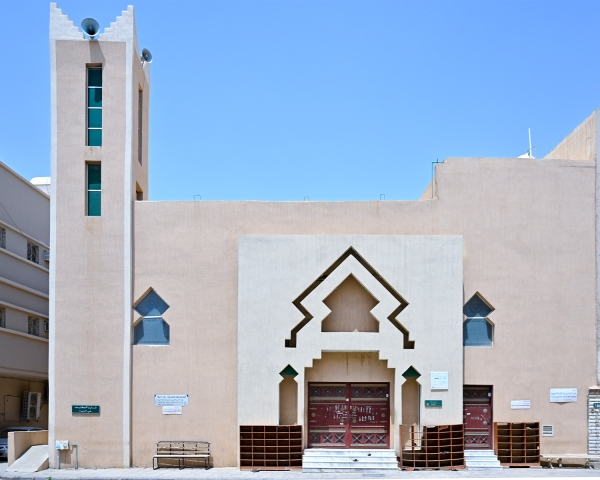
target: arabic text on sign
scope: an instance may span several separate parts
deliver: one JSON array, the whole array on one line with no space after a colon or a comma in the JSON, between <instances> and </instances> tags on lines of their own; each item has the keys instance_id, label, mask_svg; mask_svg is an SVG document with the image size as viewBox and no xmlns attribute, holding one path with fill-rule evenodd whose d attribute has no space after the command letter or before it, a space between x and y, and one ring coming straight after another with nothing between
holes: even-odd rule
<instances>
[{"instance_id":1,"label":"arabic text on sign","mask_svg":"<svg viewBox=\"0 0 600 480\"><path fill-rule=\"evenodd\" d=\"M188 406L188 395L186 394L184 395L154 395L155 406Z\"/></svg>"}]
</instances>

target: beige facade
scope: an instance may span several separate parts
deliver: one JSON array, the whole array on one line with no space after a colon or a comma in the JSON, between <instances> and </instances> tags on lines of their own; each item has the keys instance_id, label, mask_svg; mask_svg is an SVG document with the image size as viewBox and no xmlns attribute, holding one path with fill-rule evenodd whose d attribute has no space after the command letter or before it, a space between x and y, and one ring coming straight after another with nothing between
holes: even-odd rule
<instances>
[{"instance_id":1,"label":"beige facade","mask_svg":"<svg viewBox=\"0 0 600 480\"><path fill-rule=\"evenodd\" d=\"M49 263L45 258L45 252L49 252L49 212L50 198L0 161L0 262L0 400L0 430L7 427L22 425L47 427L48 415L47 383L48 379L48 293ZM39 417L28 420L22 420L22 405L24 392L41 393L41 405Z\"/></svg>"},{"instance_id":2,"label":"beige facade","mask_svg":"<svg viewBox=\"0 0 600 480\"><path fill-rule=\"evenodd\" d=\"M487 158L450 158L437 166L433 192L416 201L332 202L149 202L147 144L138 162L138 91L149 94L149 65L141 62L132 6L96 40L88 40L54 4L51 8L52 109L52 253L50 285L52 330L50 340L50 446L59 438L79 444L81 467L149 466L157 441L167 439L210 440L213 466L238 466L239 425L296 422L305 428L308 382L389 382L391 447L399 451L398 430L401 423L441 424L462 423L463 384L493 387L494 422L530 421L554 426L554 437L541 437L541 453L587 453L587 393L596 382L596 164L593 158L567 154L545 159ZM102 67L104 99L102 147L86 147L86 67ZM492 346L463 346L464 306L476 293L491 306ZM86 163L102 165L102 216L86 216ZM164 415L153 396L188 394L189 402L180 415ZM163 344L140 344L140 331L156 324L169 329ZM550 388L577 388L578 400L572 403L550 403ZM140 301L153 289L167 305L154 301L152 314L139 313ZM70 409L77 404L100 405L101 415L74 416ZM433 389L429 379L434 372L448 372L448 388ZM511 400L531 400L531 409L511 410ZM426 409L424 399L442 399L441 410ZM147 142L148 108L144 108L141 139ZM292 381L279 374L289 365L298 373ZM421 374L416 380L402 376L410 366ZM62 458L63 466L75 463L68 452Z\"/></svg>"}]
</instances>

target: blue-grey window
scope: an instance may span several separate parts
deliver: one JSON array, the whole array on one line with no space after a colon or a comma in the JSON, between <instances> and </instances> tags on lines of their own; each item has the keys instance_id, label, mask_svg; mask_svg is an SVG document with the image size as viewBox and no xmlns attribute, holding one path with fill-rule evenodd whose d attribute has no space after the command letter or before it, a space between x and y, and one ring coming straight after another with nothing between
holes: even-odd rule
<instances>
[{"instance_id":1,"label":"blue-grey window","mask_svg":"<svg viewBox=\"0 0 600 480\"><path fill-rule=\"evenodd\" d=\"M88 216L101 216L101 165L98 164L89 163L85 165L87 170L86 174L87 194L87 203L86 212Z\"/></svg>"},{"instance_id":2,"label":"blue-grey window","mask_svg":"<svg viewBox=\"0 0 600 480\"><path fill-rule=\"evenodd\" d=\"M133 345L170 345L170 329L169 324L161 317L170 306L151 288L134 306L135 311L143 318L134 326L134 334Z\"/></svg>"},{"instance_id":3,"label":"blue-grey window","mask_svg":"<svg viewBox=\"0 0 600 480\"><path fill-rule=\"evenodd\" d=\"M88 67L87 72L87 146L102 146L102 67Z\"/></svg>"},{"instance_id":4,"label":"blue-grey window","mask_svg":"<svg viewBox=\"0 0 600 480\"><path fill-rule=\"evenodd\" d=\"M487 317L495 310L477 293L465 304L463 312L466 318L463 324L463 346L493 346L493 326Z\"/></svg>"}]
</instances>

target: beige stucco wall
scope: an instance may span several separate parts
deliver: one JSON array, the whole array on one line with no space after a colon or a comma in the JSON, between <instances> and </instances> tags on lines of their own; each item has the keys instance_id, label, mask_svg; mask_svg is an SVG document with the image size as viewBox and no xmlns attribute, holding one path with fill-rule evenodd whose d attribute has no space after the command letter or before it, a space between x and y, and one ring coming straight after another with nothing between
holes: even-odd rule
<instances>
[{"instance_id":1,"label":"beige stucco wall","mask_svg":"<svg viewBox=\"0 0 600 480\"><path fill-rule=\"evenodd\" d=\"M212 442L215 466L237 465L237 355L238 239L240 235L332 235L463 235L464 302L478 290L494 307L495 339L493 348L464 348L464 384L494 385L495 421L527 420L556 425L556 436L542 438L542 452L583 453L587 447L585 393L595 378L594 163L584 161L480 158L470 159L455 158L436 166L437 199L424 201L324 202L136 202L134 212L136 232L156 231L158 225L164 235L135 234L135 300L152 286L170 306L164 317L171 327L171 345L167 347L133 346L133 464L149 465L155 442L162 438L201 438ZM190 403L182 416L163 416L151 400L159 388L162 393L189 393ZM566 405L549 404L550 387L578 387L580 402ZM511 399L531 399L531 410L510 410Z\"/></svg>"},{"instance_id":2,"label":"beige stucco wall","mask_svg":"<svg viewBox=\"0 0 600 480\"><path fill-rule=\"evenodd\" d=\"M325 235L253 235L239 237L238 306L238 421L240 425L277 424L279 372L289 364L298 372L299 398L306 398L304 371L326 352L375 352L395 373L393 409L391 419L391 437L397 436L402 412L401 398L402 373L412 366L422 373L422 382L428 393L427 399L441 399L444 405L442 409L423 409L422 421L429 425L461 423L463 394L462 321L462 240L461 236ZM325 302L351 274L379 302L370 310L379 323L379 332L321 332L322 323L331 313ZM400 305L379 280L351 255L339 264L301 303L313 317L297 334L296 348L286 347L285 341L304 316L292 302L298 297L351 247L409 304L395 318L408 330L410 340L414 342L414 349L402 348L406 338L387 318ZM434 392L430 387L431 372L449 372L449 389ZM357 377L355 381L367 381L369 371L365 368L358 372L349 371L347 378ZM298 422L306 427L307 420L303 401L298 404Z\"/></svg>"},{"instance_id":3,"label":"beige stucco wall","mask_svg":"<svg viewBox=\"0 0 600 480\"><path fill-rule=\"evenodd\" d=\"M598 110L596 110L579 125L543 158L548 159L564 159L587 160L596 160L597 152L597 122Z\"/></svg>"},{"instance_id":4,"label":"beige stucco wall","mask_svg":"<svg viewBox=\"0 0 600 480\"><path fill-rule=\"evenodd\" d=\"M52 92L52 204L51 215L54 229L52 238L53 258L50 282L51 305L50 316L55 327L50 336L50 445L57 438L80 444L80 466L129 466L131 329L132 225L131 216L137 183L147 192L147 144L144 153L143 165L139 165L137 153L137 109L139 88L149 93L149 65L141 66L132 6L127 10L94 41L86 40L72 22L54 5L50 4L50 40ZM101 147L86 147L86 65L101 65L103 70L103 138ZM99 162L102 166L102 217L86 217L86 162ZM101 405L100 416L72 416L72 404ZM66 457L64 467L74 466L74 458ZM146 102L144 124L147 129L148 102ZM148 134L146 129L143 140L147 143ZM50 464L55 461L50 451Z\"/></svg>"},{"instance_id":5,"label":"beige stucco wall","mask_svg":"<svg viewBox=\"0 0 600 480\"><path fill-rule=\"evenodd\" d=\"M156 441L169 438L210 440L215 467L237 465L239 410L238 391L239 355L238 319L240 237L245 235L462 236L463 273L463 302L479 291L495 308L489 319L495 324L494 347L464 349L464 384L494 385L494 421L537 421L555 426L555 437L542 437L542 452L581 453L586 452L586 391L595 381L596 349L595 336L594 199L595 163L587 142L593 133L590 119L550 156L569 156L585 160L486 159L450 159L436 167L435 199L417 201L327 202L134 202L137 183L148 197L147 148L142 166L137 161L137 91L149 92L149 70L140 63L131 8L97 41L89 43L66 17L52 5L51 29L53 226L49 316L54 325L50 337L51 365L50 444L56 437L80 444L80 465L102 467L129 465L131 440L131 464L149 466ZM131 346L132 304L151 286L170 306L164 317L171 327L171 345L159 347ZM104 139L102 148L85 147L85 64L104 65ZM85 217L85 161L102 162L102 217ZM190 402L182 415L164 415L152 402L155 393L189 394ZM571 404L549 404L549 388L578 387L579 402ZM101 404L101 416L72 417L71 404ZM243 419L278 422L278 408L253 412L246 407ZM531 410L509 410L512 399L531 399ZM279 379L275 378L265 395L276 396ZM269 356L271 345L266 341L258 355ZM0 281L0 293L15 287ZM298 271L311 267L304 259Z\"/></svg>"}]
</instances>

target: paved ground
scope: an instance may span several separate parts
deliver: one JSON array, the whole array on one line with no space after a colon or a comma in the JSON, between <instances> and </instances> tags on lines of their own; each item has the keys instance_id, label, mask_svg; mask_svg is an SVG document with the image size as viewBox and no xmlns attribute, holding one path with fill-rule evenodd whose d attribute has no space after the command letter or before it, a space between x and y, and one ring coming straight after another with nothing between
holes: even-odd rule
<instances>
[{"instance_id":1,"label":"paved ground","mask_svg":"<svg viewBox=\"0 0 600 480\"><path fill-rule=\"evenodd\" d=\"M582 477L600 478L600 470L588 469L571 469L567 468L559 469L505 469L499 472L471 471L427 471L413 472L399 471L398 473L381 475L373 474L329 474L303 473L299 471L283 472L262 472L240 471L234 468L217 468L208 470L200 469L187 469L183 470L162 468L158 470L140 468L122 469L111 469L47 470L33 474L17 474L6 472L6 463L0 463L0 478L5 479L85 480L116 479L218 479L229 480L233 479L280 480L324 480L380 478L395 479L442 479L453 478L457 480L466 479L489 479L504 478L513 480L524 479Z\"/></svg>"}]
</instances>

